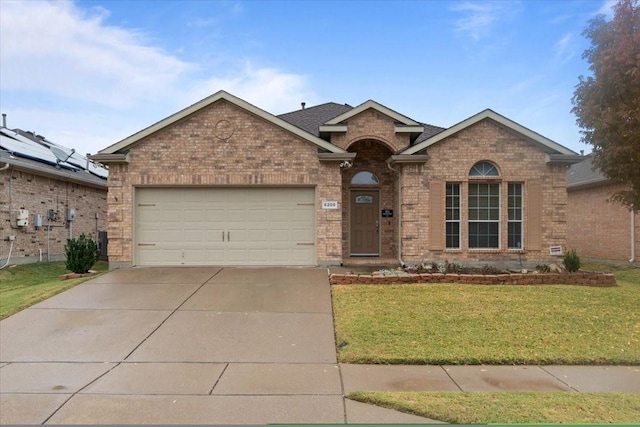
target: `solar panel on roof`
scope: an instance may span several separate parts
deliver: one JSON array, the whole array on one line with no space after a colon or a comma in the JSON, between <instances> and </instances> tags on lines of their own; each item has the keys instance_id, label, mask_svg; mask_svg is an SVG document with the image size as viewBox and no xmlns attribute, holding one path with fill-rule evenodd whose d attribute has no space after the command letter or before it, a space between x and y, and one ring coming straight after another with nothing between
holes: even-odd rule
<instances>
[{"instance_id":1,"label":"solar panel on roof","mask_svg":"<svg viewBox=\"0 0 640 427\"><path fill-rule=\"evenodd\" d=\"M12 153L37 160L41 160L52 164L56 164L57 160L53 153L49 149L14 132L7 129L0 129L1 135L0 142L0 146L6 150Z\"/></svg>"},{"instance_id":2,"label":"solar panel on roof","mask_svg":"<svg viewBox=\"0 0 640 427\"><path fill-rule=\"evenodd\" d=\"M104 178L108 178L108 170L104 167L93 162L88 162L86 157L66 147L44 139L40 143L36 142L13 131L5 128L0 128L0 147L13 154L23 157L53 165L60 165L68 169L83 170L87 170L87 162L88 164L88 171L97 176Z\"/></svg>"}]
</instances>

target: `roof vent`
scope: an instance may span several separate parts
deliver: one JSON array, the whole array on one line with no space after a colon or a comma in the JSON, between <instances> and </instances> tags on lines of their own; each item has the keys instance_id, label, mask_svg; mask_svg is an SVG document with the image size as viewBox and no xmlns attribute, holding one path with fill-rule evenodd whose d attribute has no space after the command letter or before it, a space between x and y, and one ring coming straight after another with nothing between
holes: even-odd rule
<instances>
[{"instance_id":1,"label":"roof vent","mask_svg":"<svg viewBox=\"0 0 640 427\"><path fill-rule=\"evenodd\" d=\"M301 102L301 108L304 109L305 109L306 103L307 102Z\"/></svg>"}]
</instances>

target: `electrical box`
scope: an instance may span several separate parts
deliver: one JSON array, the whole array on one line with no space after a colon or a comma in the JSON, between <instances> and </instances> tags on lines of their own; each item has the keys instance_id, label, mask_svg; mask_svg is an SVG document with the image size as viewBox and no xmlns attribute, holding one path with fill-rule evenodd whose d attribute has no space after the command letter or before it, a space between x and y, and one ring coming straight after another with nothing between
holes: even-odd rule
<instances>
[{"instance_id":1,"label":"electrical box","mask_svg":"<svg viewBox=\"0 0 640 427\"><path fill-rule=\"evenodd\" d=\"M69 222L74 221L75 217L75 209L70 209L72 208L68 209L67 210L67 214L66 218L67 222Z\"/></svg>"},{"instance_id":2,"label":"electrical box","mask_svg":"<svg viewBox=\"0 0 640 427\"><path fill-rule=\"evenodd\" d=\"M25 209L20 209L16 211L16 215L17 225L19 227L27 227L29 224L29 211Z\"/></svg>"},{"instance_id":3,"label":"electrical box","mask_svg":"<svg viewBox=\"0 0 640 427\"><path fill-rule=\"evenodd\" d=\"M51 221L57 221L58 219L58 213L53 209L48 209L47 212L47 219Z\"/></svg>"},{"instance_id":4,"label":"electrical box","mask_svg":"<svg viewBox=\"0 0 640 427\"><path fill-rule=\"evenodd\" d=\"M43 216L41 215L37 215L35 216L34 225L37 229L38 228L42 227L43 223Z\"/></svg>"}]
</instances>

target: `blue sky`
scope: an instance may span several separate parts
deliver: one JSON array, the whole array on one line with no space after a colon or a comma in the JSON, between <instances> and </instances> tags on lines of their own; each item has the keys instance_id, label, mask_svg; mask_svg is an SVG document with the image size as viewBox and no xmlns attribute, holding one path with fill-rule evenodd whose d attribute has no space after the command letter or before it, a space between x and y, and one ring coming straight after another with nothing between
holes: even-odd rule
<instances>
[{"instance_id":1,"label":"blue sky","mask_svg":"<svg viewBox=\"0 0 640 427\"><path fill-rule=\"evenodd\" d=\"M581 32L599 12L611 16L612 0L464 1L148 1L105 0L77 1L24 1L0 0L0 111L7 114L8 127L34 131L83 153L94 153L222 89L275 114L297 110L303 101L309 106L331 101L356 106L370 98L415 120L448 128L487 107L573 150L591 150L579 142L580 134L571 111L571 98L579 76L590 74L582 53L590 45Z\"/></svg>"}]
</instances>

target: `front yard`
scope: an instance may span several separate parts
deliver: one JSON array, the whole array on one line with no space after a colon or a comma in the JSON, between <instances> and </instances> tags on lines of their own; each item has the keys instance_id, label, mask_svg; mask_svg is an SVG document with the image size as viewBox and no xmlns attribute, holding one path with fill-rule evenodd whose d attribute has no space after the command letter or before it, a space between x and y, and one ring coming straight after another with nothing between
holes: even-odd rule
<instances>
[{"instance_id":1,"label":"front yard","mask_svg":"<svg viewBox=\"0 0 640 427\"><path fill-rule=\"evenodd\" d=\"M640 365L640 269L627 268L615 272L619 287L605 288L555 285L545 286L497 286L446 284L380 286L362 285L339 285L332 288L339 361L345 363L434 364L615 364ZM640 393L514 392L489 393L475 392L376 392L362 391L350 394L349 398L452 423L568 423L579 424L636 423L640 416ZM591 266L586 268L609 270L608 266Z\"/></svg>"},{"instance_id":2,"label":"front yard","mask_svg":"<svg viewBox=\"0 0 640 427\"><path fill-rule=\"evenodd\" d=\"M606 288L558 285L530 286L442 284L373 286L367 285L336 285L332 289L339 360L344 363L431 364L640 364L640 269L624 269L616 273L619 286Z\"/></svg>"}]
</instances>

